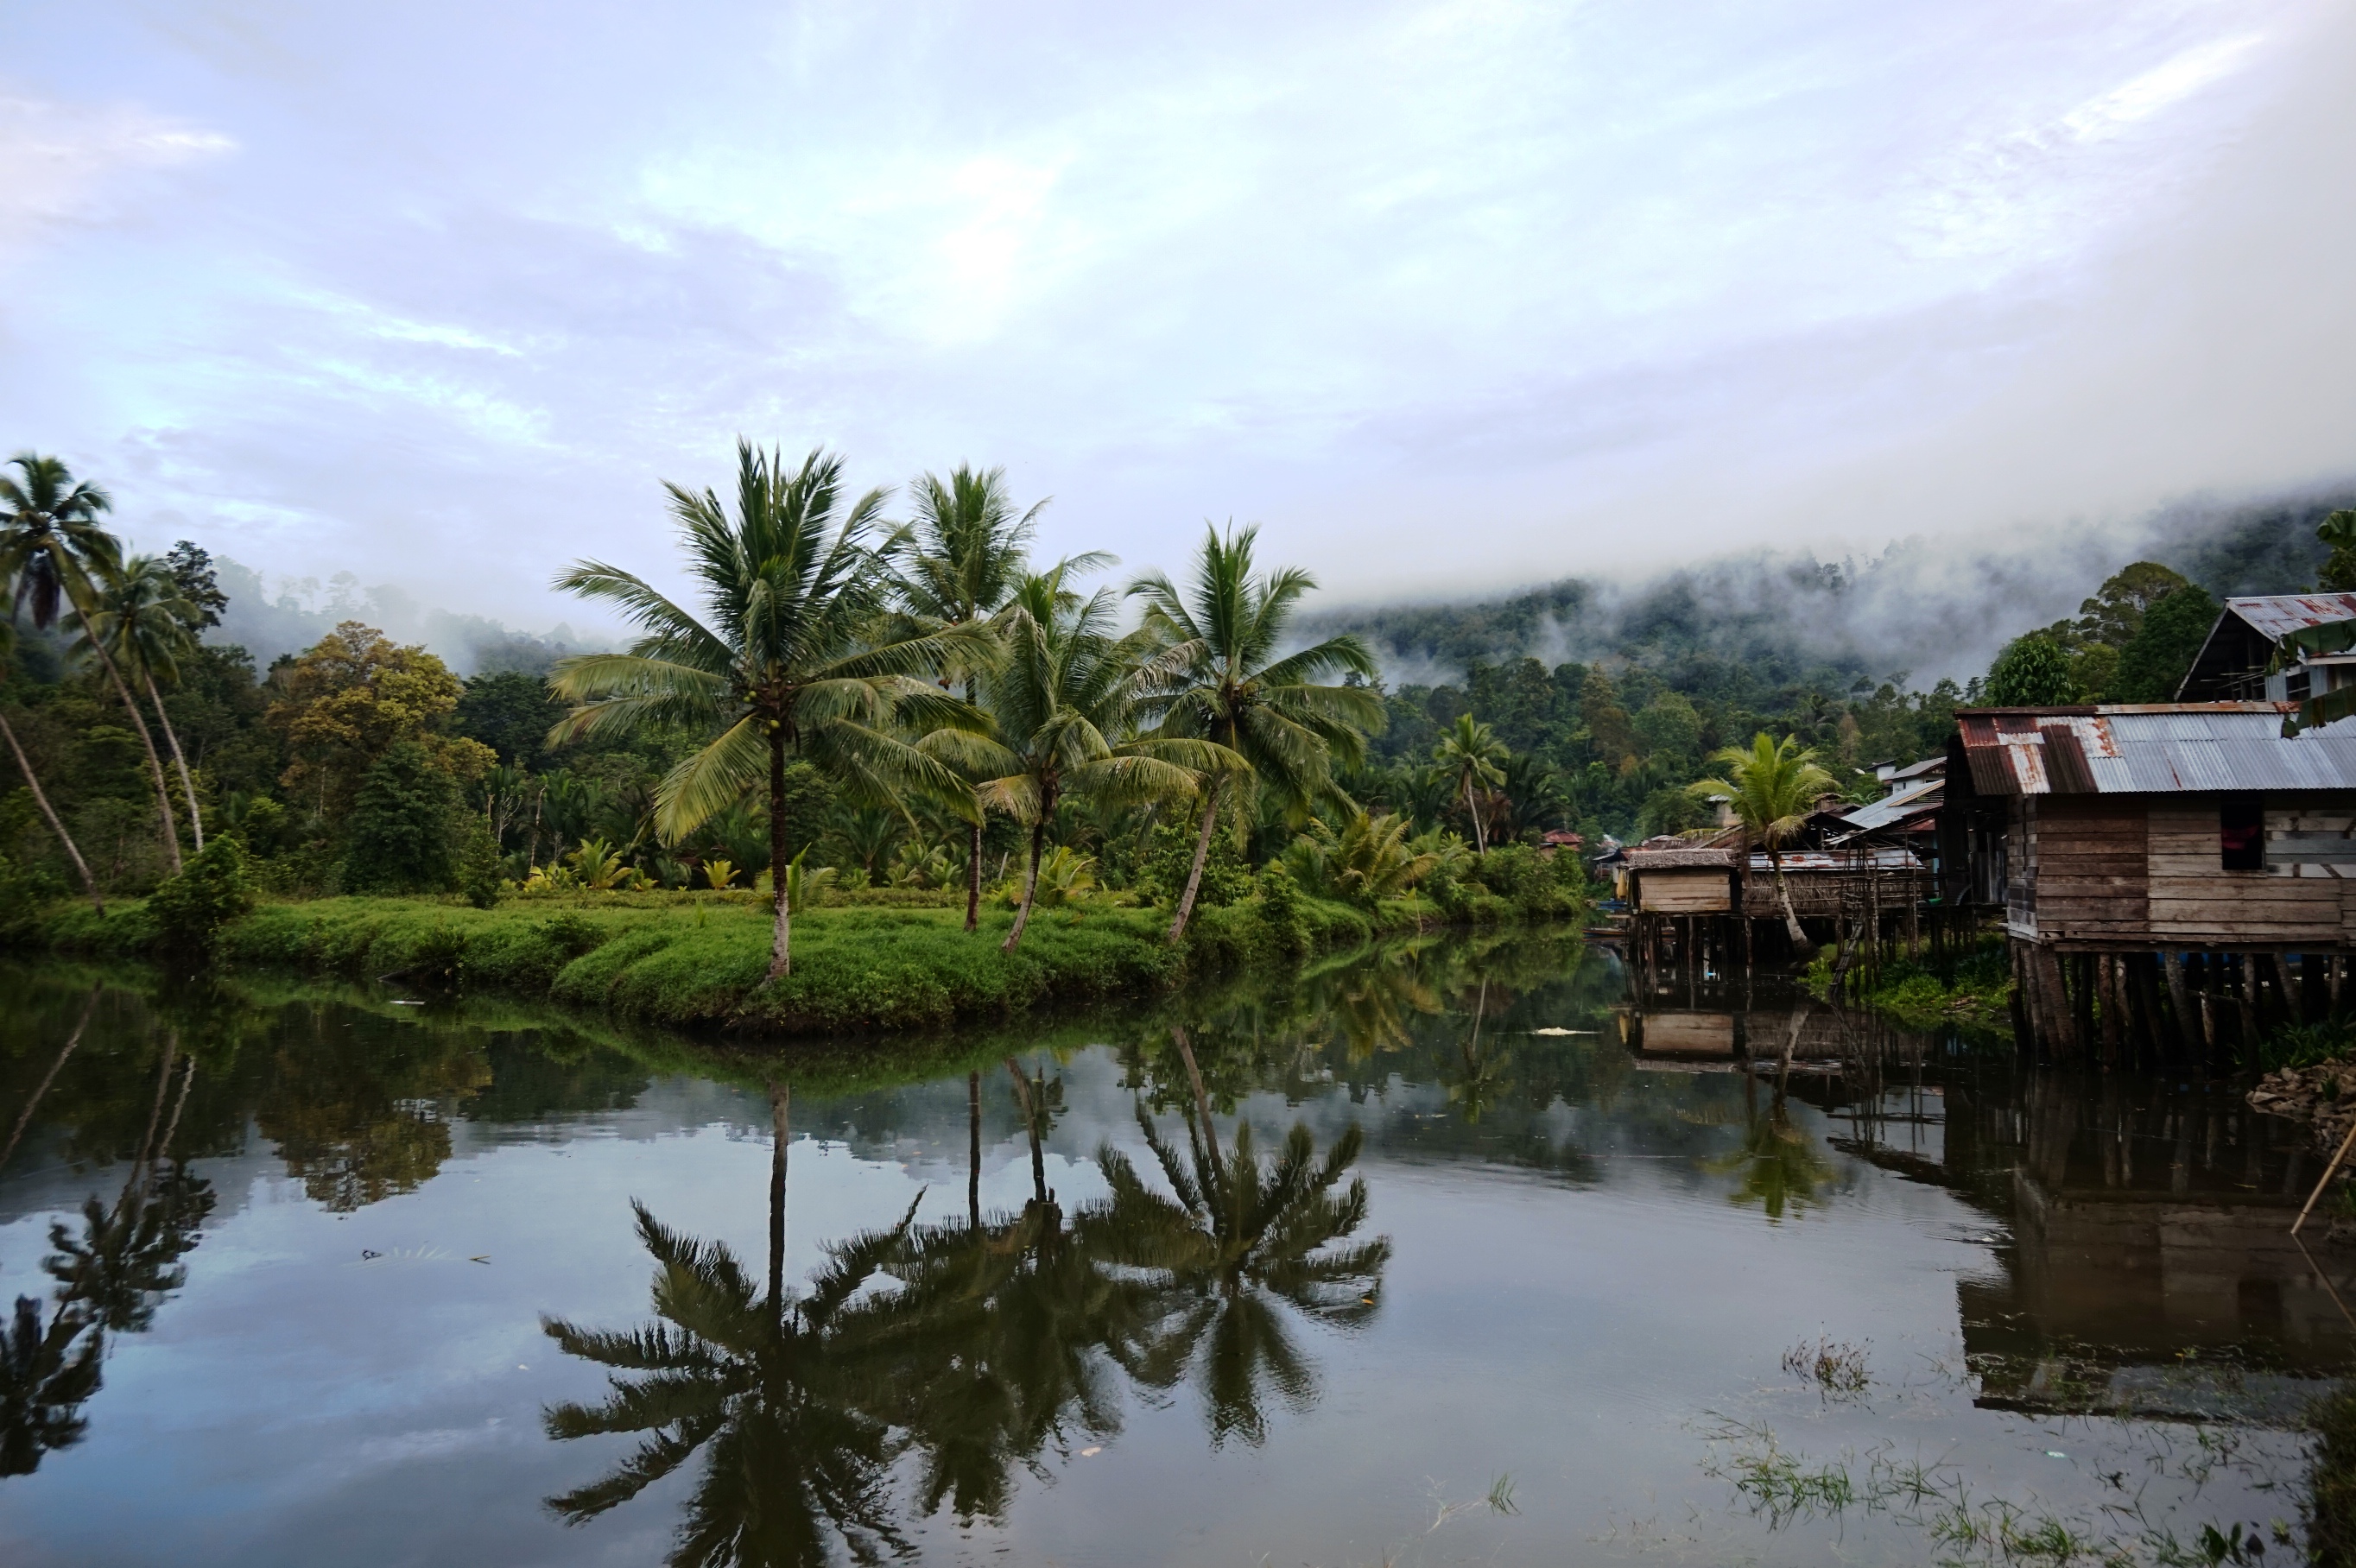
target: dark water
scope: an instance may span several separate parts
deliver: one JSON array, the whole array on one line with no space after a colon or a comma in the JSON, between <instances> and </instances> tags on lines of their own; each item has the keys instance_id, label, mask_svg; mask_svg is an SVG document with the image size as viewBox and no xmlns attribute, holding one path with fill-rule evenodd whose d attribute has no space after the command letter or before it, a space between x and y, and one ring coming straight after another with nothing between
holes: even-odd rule
<instances>
[{"instance_id":1,"label":"dark water","mask_svg":"<svg viewBox=\"0 0 2356 1568\"><path fill-rule=\"evenodd\" d=\"M37 969L0 975L0 1303L18 1297L0 1395L0 1562L10 1563L654 1563L686 1544L691 1561L1118 1563L2047 1561L2075 1541L2157 1563L2209 1528L2297 1531L2306 1457L2296 1413L2348 1363L2356 1256L2289 1239L2286 1220L2314 1172L2294 1129L2246 1113L2230 1084L2023 1072L2008 1054L1893 1034L1768 996L1745 1009L1678 990L1633 1004L1608 954L1541 944L1440 944L1345 963L1265 992L1237 987L1135 1015L979 1040L758 1058L592 1030L495 1000ZM785 1201L773 1209L772 1079L791 1088ZM792 1306L782 1325L766 1300L775 1217ZM1216 1142L1190 1141L1193 1055ZM661 1289L635 1201L676 1264ZM1280 1161L1296 1125L1309 1146L1289 1175ZM1741 1071L1736 1046L1791 1067Z\"/></svg>"}]
</instances>

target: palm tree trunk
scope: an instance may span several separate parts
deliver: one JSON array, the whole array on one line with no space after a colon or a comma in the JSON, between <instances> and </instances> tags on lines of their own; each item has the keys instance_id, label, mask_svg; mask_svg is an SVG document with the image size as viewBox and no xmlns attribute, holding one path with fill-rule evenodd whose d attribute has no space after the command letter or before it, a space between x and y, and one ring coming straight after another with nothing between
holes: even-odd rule
<instances>
[{"instance_id":1,"label":"palm tree trunk","mask_svg":"<svg viewBox=\"0 0 2356 1568\"><path fill-rule=\"evenodd\" d=\"M1180 941L1191 916L1206 861L1209 846L1215 826L1219 795L1223 781L1214 778L1208 785L1205 813L1187 881L1182 894L1167 939L1173 945Z\"/></svg>"},{"instance_id":2,"label":"palm tree trunk","mask_svg":"<svg viewBox=\"0 0 2356 1568\"><path fill-rule=\"evenodd\" d=\"M1476 852L1485 854L1485 827L1474 798L1472 775L1468 773L1465 778L1464 790L1468 811L1474 830L1476 842Z\"/></svg>"},{"instance_id":3,"label":"palm tree trunk","mask_svg":"<svg viewBox=\"0 0 2356 1568\"><path fill-rule=\"evenodd\" d=\"M772 1114L773 1150L769 1189L768 1266L768 1292L771 1309L782 1322L784 1307L783 1280L786 1234L786 1200L789 1141L790 1085L770 1082L767 1086Z\"/></svg>"},{"instance_id":4,"label":"palm tree trunk","mask_svg":"<svg viewBox=\"0 0 2356 1568\"><path fill-rule=\"evenodd\" d=\"M145 678L150 699L154 705L181 781L192 829L195 849L200 855L204 847L200 811L190 772L183 750L170 723L160 694L150 672Z\"/></svg>"},{"instance_id":5,"label":"palm tree trunk","mask_svg":"<svg viewBox=\"0 0 2356 1568\"><path fill-rule=\"evenodd\" d=\"M1796 915L1781 866L1779 853L1771 848L1769 852L1779 901L1795 953L1805 957L1813 949Z\"/></svg>"},{"instance_id":6,"label":"palm tree trunk","mask_svg":"<svg viewBox=\"0 0 2356 1568\"><path fill-rule=\"evenodd\" d=\"M183 868L175 816L170 802L168 785L153 737L115 661L91 626L89 613L77 603L76 609L91 642L122 701L145 752L159 803L163 837L172 874L177 875Z\"/></svg>"},{"instance_id":7,"label":"palm tree trunk","mask_svg":"<svg viewBox=\"0 0 2356 1568\"><path fill-rule=\"evenodd\" d=\"M787 827L785 814L785 762L783 731L774 727L770 731L769 809L770 858L775 915L772 959L766 978L771 982L790 974L790 913L787 886Z\"/></svg>"},{"instance_id":8,"label":"palm tree trunk","mask_svg":"<svg viewBox=\"0 0 2356 1568\"><path fill-rule=\"evenodd\" d=\"M1023 891L1014 923L1001 947L1002 952L1012 952L1020 941L1031 914L1043 852L1046 818L1053 806L1043 801L1043 809L1039 820L1033 825L1030 850Z\"/></svg>"},{"instance_id":9,"label":"palm tree trunk","mask_svg":"<svg viewBox=\"0 0 2356 1568\"><path fill-rule=\"evenodd\" d=\"M77 1048L91 1017L101 990L94 986L79 1021L46 1074L33 1092L13 1127L6 1145L0 1148L0 1169L4 1169L27 1127L37 1108L67 1060Z\"/></svg>"},{"instance_id":10,"label":"palm tree trunk","mask_svg":"<svg viewBox=\"0 0 2356 1568\"><path fill-rule=\"evenodd\" d=\"M969 1228L978 1232L980 1226L980 1212L979 1197L981 1155L980 1075L978 1070L969 1072L969 1157L968 1188Z\"/></svg>"},{"instance_id":11,"label":"palm tree trunk","mask_svg":"<svg viewBox=\"0 0 2356 1568\"><path fill-rule=\"evenodd\" d=\"M104 915L103 901L92 874L49 800L11 727L7 725L4 716L0 716L0 735L5 737L17 762L38 809L71 860L98 913Z\"/></svg>"},{"instance_id":12,"label":"palm tree trunk","mask_svg":"<svg viewBox=\"0 0 2356 1568\"><path fill-rule=\"evenodd\" d=\"M969 850L967 880L968 901L964 929L969 933L977 930L980 881L980 858L982 851L982 826L977 821L969 826Z\"/></svg>"}]
</instances>

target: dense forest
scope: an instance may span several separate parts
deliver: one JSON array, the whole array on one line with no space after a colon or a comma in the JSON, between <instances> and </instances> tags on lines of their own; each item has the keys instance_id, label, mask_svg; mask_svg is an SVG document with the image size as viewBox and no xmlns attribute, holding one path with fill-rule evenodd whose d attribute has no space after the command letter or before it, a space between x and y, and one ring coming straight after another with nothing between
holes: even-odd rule
<instances>
[{"instance_id":1,"label":"dense forest","mask_svg":"<svg viewBox=\"0 0 2356 1568\"><path fill-rule=\"evenodd\" d=\"M471 647L472 674L369 623L370 612L422 619L388 590L269 596L259 576L184 540L160 558L127 557L100 525L105 493L29 454L0 492L0 562L13 592L1 706L16 779L0 797L0 876L12 911L71 892L140 894L171 879L210 838L233 840L256 887L283 895L458 891L477 901L576 890L766 888L783 867L795 902L902 901L1052 907L1097 896L1190 910L1277 889L1369 901L1421 889L1441 900L1529 881L1532 847L1552 829L1624 837L1697 827L1709 813L1693 786L1757 733L1795 738L1855 797L1875 794L1870 764L1933 752L1962 702L2165 699L2228 592L2293 590L2356 575L2315 533L2325 502L2160 522L2154 551L2089 582L2076 615L2022 626L1987 675L1919 685L1823 629L1856 622L1874 566L1722 561L1626 595L1574 581L1476 606L1301 613L1312 581L1256 563L1252 533L1208 536L1187 578L1089 588L1095 557L1041 566L1026 555L1033 523L996 472L920 477L893 522L884 492L851 498L832 457L792 465L744 448L734 502L674 486L669 501L708 603L682 610L618 568L579 562L564 583L638 624L628 653L590 653L448 617L439 632ZM797 563L774 583L744 564L755 546ZM765 627L754 605L789 592L798 621ZM1445 670L1445 678L1387 685L1380 670ZM281 649L259 664L240 636Z\"/></svg>"},{"instance_id":2,"label":"dense forest","mask_svg":"<svg viewBox=\"0 0 2356 1568\"><path fill-rule=\"evenodd\" d=\"M1800 736L1848 794L1871 798L1873 762L1911 762L1942 746L1958 704L2168 700L2228 595L2356 586L2318 530L2356 495L2333 492L2298 501L2228 509L2184 508L2161 515L2136 543L2151 557L2086 573L2077 613L2039 626L2005 613L2012 598L1987 599L1991 572L1922 589L1918 574L1895 586L1873 581L1889 564L1736 559L1670 574L1632 594L1573 580L1488 603L1321 613L1315 627L1360 635L1388 667L1450 671L1450 677L1386 687L1387 726L1370 746L1375 766L1352 780L1360 795L1430 820L1442 797L1424 764L1438 737L1467 712L1490 726L1514 754L1505 792L1514 804L1510 830L1570 825L1594 836L1681 831L1705 820L1689 785L1713 753L1761 732ZM1922 652L1922 640L1892 631L1890 599L1901 592L1940 636L1957 622L1956 596L2005 629L2003 649L1987 673L1917 684L1886 645Z\"/></svg>"}]
</instances>

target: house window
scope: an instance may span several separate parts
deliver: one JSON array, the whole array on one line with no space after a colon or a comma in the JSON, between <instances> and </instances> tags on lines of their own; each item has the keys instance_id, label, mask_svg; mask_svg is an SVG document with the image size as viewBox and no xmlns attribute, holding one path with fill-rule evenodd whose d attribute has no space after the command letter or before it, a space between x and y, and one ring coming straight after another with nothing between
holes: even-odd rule
<instances>
[{"instance_id":1,"label":"house window","mask_svg":"<svg viewBox=\"0 0 2356 1568\"><path fill-rule=\"evenodd\" d=\"M2311 671L2303 666L2289 672L2286 681L2286 699L2293 703L2303 703L2308 700L2311 694Z\"/></svg>"},{"instance_id":2,"label":"house window","mask_svg":"<svg viewBox=\"0 0 2356 1568\"><path fill-rule=\"evenodd\" d=\"M2229 870L2262 870L2265 869L2263 800L2255 795L2227 795L2221 804L2221 846L2222 869Z\"/></svg>"}]
</instances>

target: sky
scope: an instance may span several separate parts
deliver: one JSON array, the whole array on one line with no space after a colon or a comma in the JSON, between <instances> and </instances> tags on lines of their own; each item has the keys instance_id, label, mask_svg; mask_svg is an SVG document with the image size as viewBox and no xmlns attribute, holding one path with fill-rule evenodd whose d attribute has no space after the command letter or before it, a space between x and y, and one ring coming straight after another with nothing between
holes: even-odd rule
<instances>
[{"instance_id":1,"label":"sky","mask_svg":"<svg viewBox=\"0 0 2356 1568\"><path fill-rule=\"evenodd\" d=\"M367 7L284 0L0 1L0 446L55 453L114 493L119 524L144 549L186 537L270 572L395 581L423 602L530 629L583 615L546 586L566 560L594 554L662 577L672 559L659 483L723 484L735 439L841 449L862 485L965 463L1002 464L1023 501L1051 496L1041 544L1177 570L1208 520L1260 523L1269 557L1310 567L1337 603L1464 595L1761 547L1869 551L1912 536L2010 552L2194 496L2244 497L2356 475L2356 8L2340 0L2066 0L1304 4L618 4L434 0Z\"/></svg>"}]
</instances>

